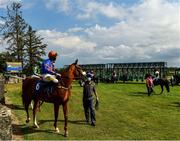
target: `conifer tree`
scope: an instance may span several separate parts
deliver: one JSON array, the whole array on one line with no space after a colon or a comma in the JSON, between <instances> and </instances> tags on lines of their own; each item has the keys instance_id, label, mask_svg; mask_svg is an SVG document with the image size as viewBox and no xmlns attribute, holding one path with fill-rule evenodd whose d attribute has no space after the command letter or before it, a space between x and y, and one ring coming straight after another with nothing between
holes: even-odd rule
<instances>
[{"instance_id":1,"label":"conifer tree","mask_svg":"<svg viewBox=\"0 0 180 141\"><path fill-rule=\"evenodd\" d=\"M42 56L45 55L45 49L47 45L42 42L43 38L41 38L41 37L37 35L37 31L33 30L31 26L28 26L28 30L25 37L25 61L26 65L25 69L28 70L29 75L33 74L33 71L35 67L39 66L41 61L42 61Z\"/></svg>"},{"instance_id":2,"label":"conifer tree","mask_svg":"<svg viewBox=\"0 0 180 141\"><path fill-rule=\"evenodd\" d=\"M3 17L2 15L1 18L4 22L6 24L2 25L1 26L1 30L3 33L3 39L7 41L8 45L7 49L12 56L14 56L14 60L19 61L17 62L22 62L22 66L23 68L23 63L24 45L24 41L25 33L24 35L27 25L27 24L23 18L22 15L22 11L21 13L20 9L22 6L21 4L17 2L13 2L10 6L7 6L7 16Z\"/></svg>"}]
</instances>

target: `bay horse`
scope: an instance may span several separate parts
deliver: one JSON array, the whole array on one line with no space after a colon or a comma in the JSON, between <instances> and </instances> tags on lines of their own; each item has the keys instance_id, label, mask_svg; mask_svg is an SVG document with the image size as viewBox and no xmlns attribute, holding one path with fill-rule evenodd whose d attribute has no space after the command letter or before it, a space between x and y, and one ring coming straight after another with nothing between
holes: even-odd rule
<instances>
[{"instance_id":1,"label":"bay horse","mask_svg":"<svg viewBox=\"0 0 180 141\"><path fill-rule=\"evenodd\" d=\"M161 86L161 90L160 94L162 94L164 90L164 85L168 93L169 91L170 93L169 80L164 78L159 78L156 80L155 78L153 81L154 86L160 85Z\"/></svg>"},{"instance_id":2,"label":"bay horse","mask_svg":"<svg viewBox=\"0 0 180 141\"><path fill-rule=\"evenodd\" d=\"M56 132L59 133L59 130L57 126L57 122L59 110L59 106L62 105L63 109L64 119L64 131L65 131L64 135L65 137L68 136L67 124L68 118L68 101L71 94L71 85L74 79L79 78L80 78L83 76L83 72L79 65L77 64L78 62L78 60L76 60L75 63L73 63L68 67L61 73L61 77L57 85L55 83L54 90L49 94L45 93L45 91L41 91L41 92L37 94L35 88L36 90L37 85L37 81L41 80L39 79L41 78L34 78L28 77L23 81L22 88L22 99L25 110L27 115L27 119L26 122L28 123L30 120L28 109L30 104L31 104L32 99L34 101L33 112L33 120L35 127L39 128L39 127L36 120L36 113L42 101L44 102L53 103L54 105L54 127Z\"/></svg>"},{"instance_id":3,"label":"bay horse","mask_svg":"<svg viewBox=\"0 0 180 141\"><path fill-rule=\"evenodd\" d=\"M152 77L153 81L153 85L156 86L160 85L161 89L160 95L161 94L162 94L164 90L164 85L165 87L168 93L169 91L170 93L169 80L165 78L162 78L154 79L154 77ZM148 96L150 96L150 95L153 91L152 86L149 87L149 86L148 82L150 81L146 81L146 84L148 92ZM149 76L153 76L149 74L146 74L145 79L147 80L148 75Z\"/></svg>"}]
</instances>

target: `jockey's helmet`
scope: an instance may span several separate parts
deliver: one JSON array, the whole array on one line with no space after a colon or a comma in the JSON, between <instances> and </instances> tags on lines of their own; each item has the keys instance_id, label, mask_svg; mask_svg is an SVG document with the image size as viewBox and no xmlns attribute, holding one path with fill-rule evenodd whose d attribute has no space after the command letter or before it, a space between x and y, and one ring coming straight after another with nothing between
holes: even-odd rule
<instances>
[{"instance_id":1,"label":"jockey's helmet","mask_svg":"<svg viewBox=\"0 0 180 141\"><path fill-rule=\"evenodd\" d=\"M159 73L159 71L157 71L154 73L158 75Z\"/></svg>"},{"instance_id":2,"label":"jockey's helmet","mask_svg":"<svg viewBox=\"0 0 180 141\"><path fill-rule=\"evenodd\" d=\"M57 52L53 51L50 51L48 55L49 59L56 60L57 54L58 56Z\"/></svg>"}]
</instances>

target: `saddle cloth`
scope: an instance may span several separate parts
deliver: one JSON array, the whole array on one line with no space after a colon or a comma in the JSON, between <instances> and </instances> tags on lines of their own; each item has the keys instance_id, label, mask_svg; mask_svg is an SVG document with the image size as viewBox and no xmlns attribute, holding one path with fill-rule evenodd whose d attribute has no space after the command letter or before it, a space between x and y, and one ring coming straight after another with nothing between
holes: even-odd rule
<instances>
[{"instance_id":1,"label":"saddle cloth","mask_svg":"<svg viewBox=\"0 0 180 141\"><path fill-rule=\"evenodd\" d=\"M35 86L35 91L36 95L39 95L41 93L47 94L48 95L53 93L55 89L55 84L52 82L45 82L42 80L37 80Z\"/></svg>"}]
</instances>

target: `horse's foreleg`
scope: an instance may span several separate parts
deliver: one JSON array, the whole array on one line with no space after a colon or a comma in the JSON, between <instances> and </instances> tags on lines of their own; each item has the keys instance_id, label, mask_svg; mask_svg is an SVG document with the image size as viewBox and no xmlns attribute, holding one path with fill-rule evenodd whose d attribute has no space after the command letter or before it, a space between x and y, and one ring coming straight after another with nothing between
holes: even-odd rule
<instances>
[{"instance_id":1,"label":"horse's foreleg","mask_svg":"<svg viewBox=\"0 0 180 141\"><path fill-rule=\"evenodd\" d=\"M37 125L36 114L37 111L39 102L38 101L34 101L33 114L33 119L35 127L39 128L38 123Z\"/></svg>"},{"instance_id":2,"label":"horse's foreleg","mask_svg":"<svg viewBox=\"0 0 180 141\"><path fill-rule=\"evenodd\" d=\"M59 104L54 104L54 111L55 119L54 124L55 130L58 134L59 132L59 130L57 126L57 122L59 110Z\"/></svg>"},{"instance_id":3,"label":"horse's foreleg","mask_svg":"<svg viewBox=\"0 0 180 141\"><path fill-rule=\"evenodd\" d=\"M65 103L64 105L63 103L63 108L64 118L65 122L64 120L64 129L65 131L64 136L67 137L68 135L67 125L68 119L68 110L67 103Z\"/></svg>"}]
</instances>

